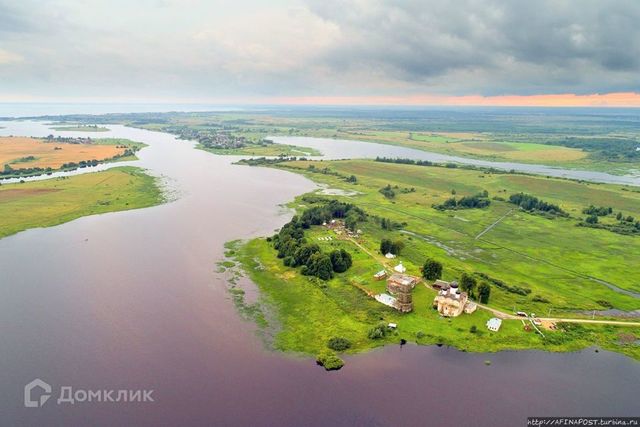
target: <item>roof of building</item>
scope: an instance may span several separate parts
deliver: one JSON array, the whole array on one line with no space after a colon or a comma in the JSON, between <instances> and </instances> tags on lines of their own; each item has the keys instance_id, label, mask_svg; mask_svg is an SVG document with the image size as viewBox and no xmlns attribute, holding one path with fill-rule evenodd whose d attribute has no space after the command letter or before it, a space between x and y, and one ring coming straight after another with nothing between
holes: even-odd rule
<instances>
[{"instance_id":1,"label":"roof of building","mask_svg":"<svg viewBox=\"0 0 640 427\"><path fill-rule=\"evenodd\" d=\"M397 256L389 252L385 254L385 257L388 259L393 259Z\"/></svg>"},{"instance_id":2,"label":"roof of building","mask_svg":"<svg viewBox=\"0 0 640 427\"><path fill-rule=\"evenodd\" d=\"M395 282L404 285L409 285L414 284L417 282L417 278L404 274L399 273L395 273L390 276L388 280L392 282Z\"/></svg>"},{"instance_id":3,"label":"roof of building","mask_svg":"<svg viewBox=\"0 0 640 427\"><path fill-rule=\"evenodd\" d=\"M375 295L375 299L379 302L383 304L388 306L393 307L397 300L393 297L390 295L384 293L382 294Z\"/></svg>"},{"instance_id":4,"label":"roof of building","mask_svg":"<svg viewBox=\"0 0 640 427\"><path fill-rule=\"evenodd\" d=\"M403 266L401 261L397 266L394 267L394 270L400 273L402 273L406 272L406 267Z\"/></svg>"},{"instance_id":5,"label":"roof of building","mask_svg":"<svg viewBox=\"0 0 640 427\"><path fill-rule=\"evenodd\" d=\"M500 328L502 321L501 319L497 318L492 318L487 321L486 326L490 329L498 330Z\"/></svg>"}]
</instances>

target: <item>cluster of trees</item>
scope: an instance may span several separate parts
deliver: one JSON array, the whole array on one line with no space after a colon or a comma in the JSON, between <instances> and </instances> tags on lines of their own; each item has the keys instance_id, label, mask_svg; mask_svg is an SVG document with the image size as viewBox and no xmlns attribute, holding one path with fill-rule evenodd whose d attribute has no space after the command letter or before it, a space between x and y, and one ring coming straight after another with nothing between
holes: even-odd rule
<instances>
[{"instance_id":1,"label":"cluster of trees","mask_svg":"<svg viewBox=\"0 0 640 427\"><path fill-rule=\"evenodd\" d=\"M399 240L393 241L387 238L381 240L380 248L380 252L383 254L391 253L395 255L400 255L401 252L405 245L403 241Z\"/></svg>"},{"instance_id":2,"label":"cluster of trees","mask_svg":"<svg viewBox=\"0 0 640 427\"><path fill-rule=\"evenodd\" d=\"M484 191L475 195L471 196L464 196L459 199L455 197L450 198L446 200L441 204L434 204L433 208L440 210L470 209L475 209L473 208L481 209L489 206L491 202L488 198L488 193L485 189Z\"/></svg>"},{"instance_id":3,"label":"cluster of trees","mask_svg":"<svg viewBox=\"0 0 640 427\"><path fill-rule=\"evenodd\" d=\"M567 137L563 139L545 141L544 143L555 145L561 145L566 147L582 149L593 153L594 157L605 159L609 161L631 161L640 159L640 151L637 150L638 146L638 141L634 138L621 138L599 137Z\"/></svg>"},{"instance_id":4,"label":"cluster of trees","mask_svg":"<svg viewBox=\"0 0 640 427\"><path fill-rule=\"evenodd\" d=\"M352 266L352 256L344 249L335 250L329 253L324 253L316 243L308 243L305 237L305 230L312 225L317 225L333 218L349 218L349 214L358 215L365 215L362 211L352 205L332 200L324 205L311 208L306 211L300 216L295 216L289 223L285 224L279 232L269 239L277 252L277 257L283 259L284 266L293 267L301 267L301 274L318 277L323 280L330 280L335 273L341 273L347 271Z\"/></svg>"},{"instance_id":5,"label":"cluster of trees","mask_svg":"<svg viewBox=\"0 0 640 427\"><path fill-rule=\"evenodd\" d=\"M531 289L521 287L514 285L510 285L499 279L494 278L484 273L476 273L476 275L488 281L507 292L508 292L524 296L526 296L531 293Z\"/></svg>"},{"instance_id":6,"label":"cluster of trees","mask_svg":"<svg viewBox=\"0 0 640 427\"><path fill-rule=\"evenodd\" d=\"M582 213L588 215L602 216L606 216L612 214L613 212L613 208L611 207L597 207L593 205L591 205L588 207L583 209Z\"/></svg>"},{"instance_id":7,"label":"cluster of trees","mask_svg":"<svg viewBox=\"0 0 640 427\"><path fill-rule=\"evenodd\" d=\"M375 161L379 162L390 163L401 164L405 164L421 166L433 166L435 163L425 160L416 160L405 158L396 158L376 157Z\"/></svg>"},{"instance_id":8,"label":"cluster of trees","mask_svg":"<svg viewBox=\"0 0 640 427\"><path fill-rule=\"evenodd\" d=\"M346 227L352 231L356 231L358 223L366 219L366 214L363 210L352 204L340 202L336 200L331 200L327 202L322 199L323 204L309 208L301 215L300 220L303 227L308 228L312 225L319 225L334 219L343 219Z\"/></svg>"},{"instance_id":9,"label":"cluster of trees","mask_svg":"<svg viewBox=\"0 0 640 427\"><path fill-rule=\"evenodd\" d=\"M268 158L264 157L244 159L238 160L237 164L252 166L256 166L271 165L289 161L303 160L303 158L298 159L297 157L292 157L280 156L275 158Z\"/></svg>"},{"instance_id":10,"label":"cluster of trees","mask_svg":"<svg viewBox=\"0 0 640 427\"><path fill-rule=\"evenodd\" d=\"M518 193L516 194L512 194L509 198L509 202L517 205L522 209L529 212L539 212L554 216L567 216L569 215L557 205L543 201L534 196L523 193Z\"/></svg>"},{"instance_id":11,"label":"cluster of trees","mask_svg":"<svg viewBox=\"0 0 640 427\"><path fill-rule=\"evenodd\" d=\"M606 230L619 234L626 235L636 235L640 234L640 220L636 221L633 216L625 217L619 212L616 218L619 222L611 224L601 223L600 224L598 216L594 215L588 216L583 222L579 222L577 226L581 226Z\"/></svg>"},{"instance_id":12,"label":"cluster of trees","mask_svg":"<svg viewBox=\"0 0 640 427\"><path fill-rule=\"evenodd\" d=\"M462 273L459 284L462 291L466 292L471 298L476 299L480 302L484 304L488 303L491 291L491 287L486 281L482 281L479 285L474 277L466 273Z\"/></svg>"},{"instance_id":13,"label":"cluster of trees","mask_svg":"<svg viewBox=\"0 0 640 427\"><path fill-rule=\"evenodd\" d=\"M390 219L386 218L375 217L376 222L378 223L383 230L394 230L402 228L403 224L394 221Z\"/></svg>"}]
</instances>

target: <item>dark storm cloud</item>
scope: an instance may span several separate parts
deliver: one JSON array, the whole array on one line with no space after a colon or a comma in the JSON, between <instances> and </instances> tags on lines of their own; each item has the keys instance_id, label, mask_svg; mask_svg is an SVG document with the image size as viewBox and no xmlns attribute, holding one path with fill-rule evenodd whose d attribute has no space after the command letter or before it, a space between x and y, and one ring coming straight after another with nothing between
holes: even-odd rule
<instances>
[{"instance_id":1,"label":"dark storm cloud","mask_svg":"<svg viewBox=\"0 0 640 427\"><path fill-rule=\"evenodd\" d=\"M638 90L640 86L640 2L635 0L623 1L556 0L538 1L382 1L323 0L309 2L310 8L324 19L337 25L343 32L342 42L320 59L334 69L360 69L367 68L381 72L389 79L445 87L449 89L475 90L480 93L496 93L507 91L538 90L551 87L556 90L565 88L580 91ZM476 88L470 79L477 79Z\"/></svg>"}]
</instances>

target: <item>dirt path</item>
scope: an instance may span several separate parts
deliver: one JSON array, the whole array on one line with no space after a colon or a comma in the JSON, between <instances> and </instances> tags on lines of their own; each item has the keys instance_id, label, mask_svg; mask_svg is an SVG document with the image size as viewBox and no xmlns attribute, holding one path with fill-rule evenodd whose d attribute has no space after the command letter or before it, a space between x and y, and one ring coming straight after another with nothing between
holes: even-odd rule
<instances>
[{"instance_id":1,"label":"dirt path","mask_svg":"<svg viewBox=\"0 0 640 427\"><path fill-rule=\"evenodd\" d=\"M640 327L640 322L635 322L612 320L595 320L589 319L567 318L536 318L543 322L548 322L555 323L559 322L576 323L599 324L603 324L625 326L633 326ZM485 305L477 303L478 308L491 312L495 316L502 319L517 320L522 320L526 318L507 313L497 309L489 307Z\"/></svg>"},{"instance_id":2,"label":"dirt path","mask_svg":"<svg viewBox=\"0 0 640 427\"><path fill-rule=\"evenodd\" d=\"M478 239L497 225L505 218L513 212L513 209L511 209L496 221L490 225L475 237L476 241Z\"/></svg>"}]
</instances>

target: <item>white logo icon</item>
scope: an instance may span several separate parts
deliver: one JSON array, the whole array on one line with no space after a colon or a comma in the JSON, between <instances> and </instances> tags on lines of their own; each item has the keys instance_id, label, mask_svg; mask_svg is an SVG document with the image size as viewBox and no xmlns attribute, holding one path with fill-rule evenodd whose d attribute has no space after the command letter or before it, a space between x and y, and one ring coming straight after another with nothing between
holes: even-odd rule
<instances>
[{"instance_id":1,"label":"white logo icon","mask_svg":"<svg viewBox=\"0 0 640 427\"><path fill-rule=\"evenodd\" d=\"M52 389L50 385L40 379L35 379L26 385L24 391L24 403L25 407L41 407L50 397ZM38 388L42 389L43 392L40 396L39 400L33 400L31 395L33 390Z\"/></svg>"}]
</instances>

